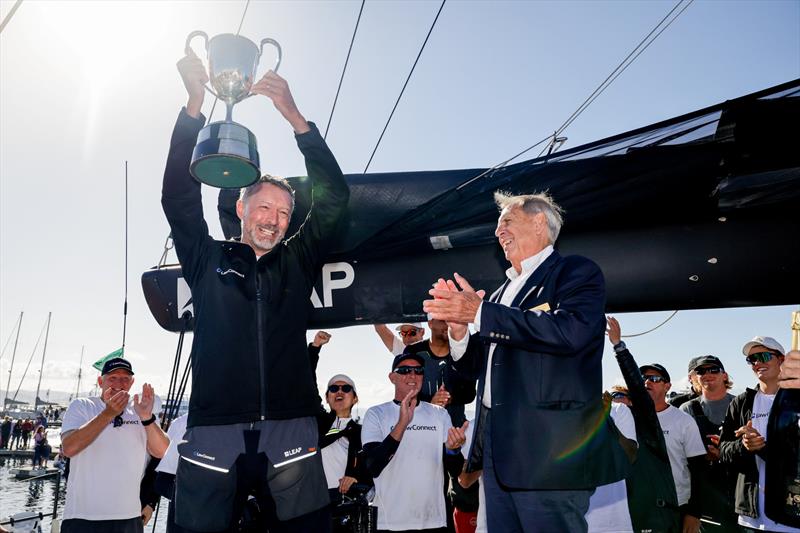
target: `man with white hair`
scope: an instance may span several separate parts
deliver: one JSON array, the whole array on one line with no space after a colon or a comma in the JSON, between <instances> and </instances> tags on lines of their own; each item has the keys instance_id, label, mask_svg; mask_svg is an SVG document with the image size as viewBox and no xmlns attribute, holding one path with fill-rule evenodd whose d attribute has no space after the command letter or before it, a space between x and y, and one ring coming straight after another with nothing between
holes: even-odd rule
<instances>
[{"instance_id":1,"label":"man with white hair","mask_svg":"<svg viewBox=\"0 0 800 533\"><path fill-rule=\"evenodd\" d=\"M602 361L605 325L605 285L601 269L587 257L561 255L553 249L562 225L562 210L548 194L512 195L494 194L500 213L495 234L510 266L506 273L508 280L485 302L482 291L475 291L464 277L454 273L455 280L439 280L422 306L431 318L449 322L452 359L480 378L478 386L478 414L467 472L484 468L488 530L508 532L558 531L587 531L586 513L593 488L622 479L629 465L610 420L605 416L602 399ZM473 323L477 333L469 337L466 325Z\"/></svg>"}]
</instances>

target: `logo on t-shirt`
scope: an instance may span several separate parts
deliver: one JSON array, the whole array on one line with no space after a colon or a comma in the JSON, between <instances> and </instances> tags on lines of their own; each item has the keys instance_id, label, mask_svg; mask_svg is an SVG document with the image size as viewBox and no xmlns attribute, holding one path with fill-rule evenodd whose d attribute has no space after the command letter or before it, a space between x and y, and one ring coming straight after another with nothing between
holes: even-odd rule
<instances>
[{"instance_id":1,"label":"logo on t-shirt","mask_svg":"<svg viewBox=\"0 0 800 533\"><path fill-rule=\"evenodd\" d=\"M765 413L753 413L751 417L751 420L755 420L761 418L767 417L769 416L769 412Z\"/></svg>"}]
</instances>

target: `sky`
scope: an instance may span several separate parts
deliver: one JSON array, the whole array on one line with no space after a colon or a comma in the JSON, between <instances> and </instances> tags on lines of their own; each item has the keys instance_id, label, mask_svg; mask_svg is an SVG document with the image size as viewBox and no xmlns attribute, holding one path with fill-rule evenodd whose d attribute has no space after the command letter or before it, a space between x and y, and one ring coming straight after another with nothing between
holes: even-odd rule
<instances>
[{"instance_id":1,"label":"sky","mask_svg":"<svg viewBox=\"0 0 800 533\"><path fill-rule=\"evenodd\" d=\"M160 186L172 125L186 96L175 67L190 31L202 30L212 35L237 31L246 1L25 1L0 36L0 344L12 339L0 360L0 389L6 389L15 326L21 311L25 311L10 389L15 390L49 312L53 314L42 381L42 390L74 391L81 350L85 346L83 392L96 376L89 363L121 346L125 281L129 284L126 353L135 366L139 382L148 381L165 394L178 337L159 328L148 310L141 291L140 274L158 263L169 230L160 207ZM554 131L675 4L671 1L469 2L448 0L370 167L370 172L490 167ZM696 1L567 129L565 149L640 127L800 77L800 1ZM370 1L365 6L327 140L345 173L362 172L441 3ZM357 1L252 1L247 10L240 33L256 42L268 36L282 44L283 60L279 73L288 80L301 113L325 130L361 3ZM721 356L738 390L755 382L741 354L741 345L755 335L771 335L789 347L791 312L799 303L789 306L680 312L659 330L627 341L637 360L664 363L680 389L689 357L709 353ZM333 340L323 350L318 372L321 382L341 371L354 378L363 408L392 398L387 376L391 360L370 325L332 330ZM270 103L259 96L236 105L233 117L256 133L264 172L288 176L306 175L290 129ZM619 314L624 335L650 330L670 315L666 312ZM129 165L129 222L128 273L125 277L124 210L124 161ZM204 189L204 203L213 236L222 236L215 214L216 190ZM604 356L604 383L611 386L620 375L609 349ZM40 343L22 388L35 390L42 348ZM14 2L0 0L0 18L7 14ZM259 75L272 59L267 51ZM207 97L204 112L209 114L212 99ZM212 118L222 119L222 105ZM193 44L202 56L200 39Z\"/></svg>"}]
</instances>

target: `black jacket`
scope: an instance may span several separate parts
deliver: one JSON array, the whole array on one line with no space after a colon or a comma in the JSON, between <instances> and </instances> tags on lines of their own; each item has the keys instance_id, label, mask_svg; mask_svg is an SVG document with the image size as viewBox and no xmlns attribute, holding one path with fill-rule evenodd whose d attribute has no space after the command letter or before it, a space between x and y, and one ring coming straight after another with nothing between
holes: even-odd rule
<instances>
[{"instance_id":1,"label":"black jacket","mask_svg":"<svg viewBox=\"0 0 800 533\"><path fill-rule=\"evenodd\" d=\"M757 390L748 388L731 401L723 423L720 441L720 461L729 465L737 474L735 496L735 510L737 514L758 518L758 492L759 476L754 453L745 449L741 439L735 436L735 431L751 420L754 401ZM768 443L763 449L756 452L762 459L766 459Z\"/></svg>"},{"instance_id":2,"label":"black jacket","mask_svg":"<svg viewBox=\"0 0 800 533\"><path fill-rule=\"evenodd\" d=\"M626 480L629 507L634 531L673 532L680 532L680 516L676 491L666 444L653 401L646 389L638 366L631 353L626 349L616 352L617 361L628 389L638 442L638 450L632 473Z\"/></svg>"},{"instance_id":3,"label":"black jacket","mask_svg":"<svg viewBox=\"0 0 800 533\"><path fill-rule=\"evenodd\" d=\"M191 289L195 320L192 360L193 383L187 426L231 424L268 419L288 419L318 414L318 397L307 353L305 336L310 308L309 298L316 278L328 252L348 202L349 190L337 163L314 124L310 132L295 136L313 184L313 208L299 231L257 260L251 246L233 241L217 241L211 238L203 216L200 184L191 177L188 168L197 135L204 124L204 118L194 119L183 110L179 116L173 132L163 183L162 204L169 223L184 278Z\"/></svg>"}]
</instances>

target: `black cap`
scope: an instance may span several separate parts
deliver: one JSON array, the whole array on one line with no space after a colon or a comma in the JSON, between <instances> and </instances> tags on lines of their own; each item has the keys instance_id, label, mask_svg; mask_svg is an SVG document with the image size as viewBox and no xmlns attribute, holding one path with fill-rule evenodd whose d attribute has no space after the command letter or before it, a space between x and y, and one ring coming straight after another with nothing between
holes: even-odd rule
<instances>
[{"instance_id":1,"label":"black cap","mask_svg":"<svg viewBox=\"0 0 800 533\"><path fill-rule=\"evenodd\" d=\"M123 369L127 371L132 375L134 374L131 364L128 360L120 357L115 357L105 362L101 371L101 375L105 375L117 369Z\"/></svg>"},{"instance_id":2,"label":"black cap","mask_svg":"<svg viewBox=\"0 0 800 533\"><path fill-rule=\"evenodd\" d=\"M648 369L656 370L667 382L672 382L669 374L665 367L661 365L656 363L652 363L639 367L640 372L644 373L643 372Z\"/></svg>"},{"instance_id":3,"label":"black cap","mask_svg":"<svg viewBox=\"0 0 800 533\"><path fill-rule=\"evenodd\" d=\"M702 366L710 365L719 366L724 372L724 366L719 358L715 356L711 355L706 355L693 358L689 364L689 373L696 369Z\"/></svg>"},{"instance_id":4,"label":"black cap","mask_svg":"<svg viewBox=\"0 0 800 533\"><path fill-rule=\"evenodd\" d=\"M418 362L421 366L425 367L425 359L421 354L417 353L403 353L394 357L392 365L392 370L398 367L402 361L409 360L413 360Z\"/></svg>"}]
</instances>

